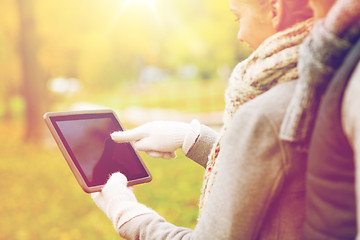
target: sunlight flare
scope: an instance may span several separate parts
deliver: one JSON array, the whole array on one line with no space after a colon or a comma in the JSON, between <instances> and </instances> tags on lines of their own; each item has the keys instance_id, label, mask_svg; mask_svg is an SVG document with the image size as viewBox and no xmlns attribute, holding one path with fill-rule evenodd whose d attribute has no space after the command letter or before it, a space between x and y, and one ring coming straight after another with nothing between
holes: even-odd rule
<instances>
[{"instance_id":1,"label":"sunlight flare","mask_svg":"<svg viewBox=\"0 0 360 240\"><path fill-rule=\"evenodd\" d=\"M125 11L126 11L129 6L132 5L136 5L134 6L140 8L142 7L146 7L152 10L153 12L155 9L155 4L154 0L124 0L122 5L121 6L119 11L119 15L120 15Z\"/></svg>"},{"instance_id":2,"label":"sunlight flare","mask_svg":"<svg viewBox=\"0 0 360 240\"><path fill-rule=\"evenodd\" d=\"M123 0L118 9L115 18L107 29L108 33L112 31L115 26L120 20L121 17L128 11L130 11L135 13L133 14L136 14L141 15L145 8L145 10L151 13L151 17L152 16L154 21L158 21L159 19L158 12L156 7L155 0ZM138 9L135 12L134 9Z\"/></svg>"}]
</instances>

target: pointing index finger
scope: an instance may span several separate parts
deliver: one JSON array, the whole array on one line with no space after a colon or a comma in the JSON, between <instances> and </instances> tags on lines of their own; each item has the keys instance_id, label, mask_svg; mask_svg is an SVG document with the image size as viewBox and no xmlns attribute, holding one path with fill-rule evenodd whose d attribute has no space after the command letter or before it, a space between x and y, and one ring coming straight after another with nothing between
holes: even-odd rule
<instances>
[{"instance_id":1,"label":"pointing index finger","mask_svg":"<svg viewBox=\"0 0 360 240\"><path fill-rule=\"evenodd\" d=\"M114 132L110 134L111 137L114 142L119 143L134 141L136 141L142 139L144 134L138 131L135 130L137 129L132 129L134 130L118 131Z\"/></svg>"}]
</instances>

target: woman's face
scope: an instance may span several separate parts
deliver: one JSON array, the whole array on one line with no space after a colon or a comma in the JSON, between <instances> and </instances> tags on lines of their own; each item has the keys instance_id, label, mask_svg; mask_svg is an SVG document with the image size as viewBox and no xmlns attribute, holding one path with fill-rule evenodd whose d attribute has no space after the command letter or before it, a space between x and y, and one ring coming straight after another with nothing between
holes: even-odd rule
<instances>
[{"instance_id":1,"label":"woman's face","mask_svg":"<svg viewBox=\"0 0 360 240\"><path fill-rule=\"evenodd\" d=\"M230 9L236 17L236 21L239 22L240 26L237 37L239 41L247 43L251 48L255 49L267 38L276 33L276 31L272 23L272 16L270 12L266 12L259 7L256 6L256 0L249 0L251 1L243 0L230 0Z\"/></svg>"},{"instance_id":2,"label":"woman's face","mask_svg":"<svg viewBox=\"0 0 360 240\"><path fill-rule=\"evenodd\" d=\"M325 17L332 6L336 0L309 0L309 5L313 11L314 13L314 19L317 19Z\"/></svg>"}]
</instances>

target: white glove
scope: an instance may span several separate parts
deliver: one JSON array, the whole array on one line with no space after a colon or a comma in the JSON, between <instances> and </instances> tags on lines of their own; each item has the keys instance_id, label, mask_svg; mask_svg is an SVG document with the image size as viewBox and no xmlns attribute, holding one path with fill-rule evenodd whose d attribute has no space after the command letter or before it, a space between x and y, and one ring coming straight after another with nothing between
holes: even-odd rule
<instances>
[{"instance_id":1,"label":"white glove","mask_svg":"<svg viewBox=\"0 0 360 240\"><path fill-rule=\"evenodd\" d=\"M103 188L101 192L96 192L91 194L92 198L96 204L107 216L113 223L116 230L119 231L121 226L133 218L140 215L152 213L152 214L156 213L156 212L142 204L138 203L134 194L131 189L127 187L127 178L121 173L118 172L113 174Z\"/></svg>"},{"instance_id":2,"label":"white glove","mask_svg":"<svg viewBox=\"0 0 360 240\"><path fill-rule=\"evenodd\" d=\"M147 123L131 130L115 132L111 134L112 140L118 143L134 141L133 145L136 150L145 152L150 156L156 158L173 158L176 156L175 152L177 148L182 148L183 152L186 154L195 142L199 135L201 126L197 120L193 120L190 124L181 122L167 121L155 121Z\"/></svg>"}]
</instances>

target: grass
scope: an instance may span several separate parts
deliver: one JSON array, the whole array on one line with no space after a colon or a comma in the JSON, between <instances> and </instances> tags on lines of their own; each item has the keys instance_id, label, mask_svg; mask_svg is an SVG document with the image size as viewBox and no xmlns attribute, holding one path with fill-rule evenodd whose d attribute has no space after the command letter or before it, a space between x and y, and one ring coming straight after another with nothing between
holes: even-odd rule
<instances>
[{"instance_id":1,"label":"grass","mask_svg":"<svg viewBox=\"0 0 360 240\"><path fill-rule=\"evenodd\" d=\"M57 147L45 147L31 144L23 145L10 129L14 129L18 127L2 123L0 126L2 134L0 140L1 147L0 186L2 190L0 210L0 239L18 240L25 239L47 240L52 239L120 239L107 218L91 199L90 195L85 193L81 190ZM203 169L185 157L179 152L177 158L172 160L151 159L142 153L142 156L153 176L153 181L143 185L136 186L134 190L139 201L155 210L173 224L186 227L193 228L196 223L198 199L202 181Z\"/></svg>"},{"instance_id":2,"label":"grass","mask_svg":"<svg viewBox=\"0 0 360 240\"><path fill-rule=\"evenodd\" d=\"M91 199L90 195L82 192L59 150L54 144L25 144L20 140L23 133L22 125L18 123L0 122L0 174L1 178L0 187L2 189L0 209L0 240L46 240L57 239L61 240L94 239L119 239L110 221ZM145 153L141 155L153 176L153 182L137 186L134 190L138 200L156 211L168 221L178 226L192 228L197 224L198 202L204 169L188 159L179 150L177 159L168 160L162 159L151 159ZM218 110L223 107L223 88L218 85L207 85L203 83L198 83L185 90L178 84L171 86L166 84L146 87L144 91L125 89L117 89L109 95L99 94L85 99L99 104L108 103L108 106L121 109L134 104L142 106L153 107L173 108L185 111L207 111ZM202 104L190 104L200 99L204 100ZM166 99L174 95L179 96L170 101ZM119 99L124 99L120 103Z\"/></svg>"}]
</instances>

